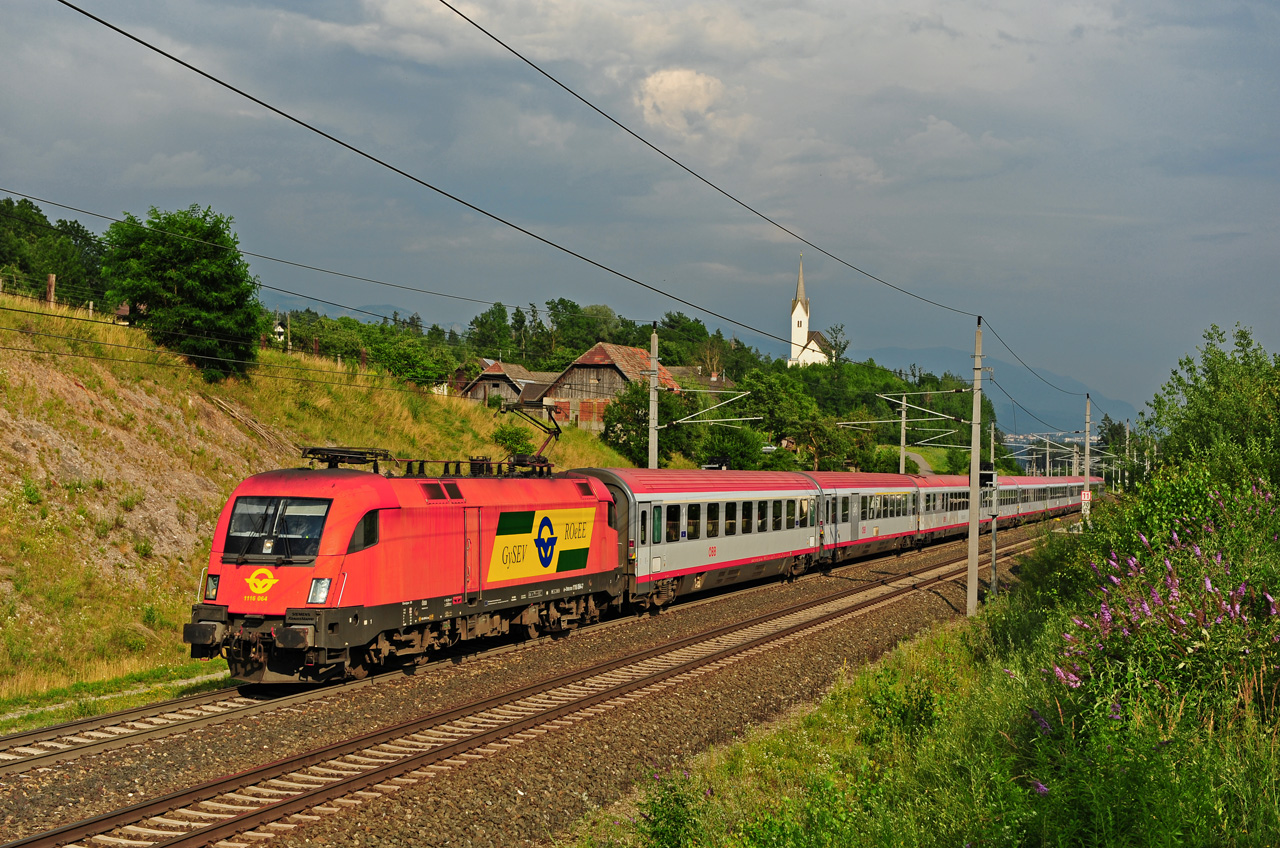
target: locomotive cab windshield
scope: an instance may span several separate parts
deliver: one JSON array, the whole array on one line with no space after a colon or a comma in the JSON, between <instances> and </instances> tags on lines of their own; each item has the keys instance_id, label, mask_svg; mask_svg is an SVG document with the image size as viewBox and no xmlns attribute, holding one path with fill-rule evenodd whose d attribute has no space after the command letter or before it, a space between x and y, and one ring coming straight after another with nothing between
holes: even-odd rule
<instances>
[{"instance_id":1,"label":"locomotive cab windshield","mask_svg":"<svg viewBox=\"0 0 1280 848\"><path fill-rule=\"evenodd\" d=\"M237 564L265 560L299 563L313 562L319 551L320 541L332 501L328 499L287 497L242 496L236 499L229 522L224 545L223 562Z\"/></svg>"}]
</instances>

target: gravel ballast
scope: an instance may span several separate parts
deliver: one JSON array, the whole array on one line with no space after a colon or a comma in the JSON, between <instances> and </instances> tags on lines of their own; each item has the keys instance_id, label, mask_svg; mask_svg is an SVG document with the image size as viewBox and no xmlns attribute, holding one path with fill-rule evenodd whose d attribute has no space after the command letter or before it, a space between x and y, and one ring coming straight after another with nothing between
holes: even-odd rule
<instances>
[{"instance_id":1,"label":"gravel ballast","mask_svg":"<svg viewBox=\"0 0 1280 848\"><path fill-rule=\"evenodd\" d=\"M273 840L275 845L346 844L514 845L536 843L564 830L586 811L622 797L637 775L654 767L666 767L803 703L811 703L829 688L841 668L866 662L933 622L964 613L964 587L946 584L726 668L529 741L506 754L487 758ZM955 555L955 546L927 551L923 557L867 563L835 576L767 586L589 632L459 664L440 664L426 673L349 691L337 690L322 699L5 778L0 784L0 841L16 839L179 790L218 777L597 663L846 588L849 581L898 571Z\"/></svg>"}]
</instances>

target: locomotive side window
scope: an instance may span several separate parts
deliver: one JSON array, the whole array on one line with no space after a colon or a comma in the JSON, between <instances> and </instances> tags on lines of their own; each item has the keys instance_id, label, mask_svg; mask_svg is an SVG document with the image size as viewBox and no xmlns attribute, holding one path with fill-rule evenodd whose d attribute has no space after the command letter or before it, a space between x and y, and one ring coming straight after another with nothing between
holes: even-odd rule
<instances>
[{"instance_id":1,"label":"locomotive side window","mask_svg":"<svg viewBox=\"0 0 1280 848\"><path fill-rule=\"evenodd\" d=\"M707 538L719 537L720 517L720 511L721 505L717 502L707 504Z\"/></svg>"},{"instance_id":2,"label":"locomotive side window","mask_svg":"<svg viewBox=\"0 0 1280 848\"><path fill-rule=\"evenodd\" d=\"M607 520L608 526L612 529L617 529L617 519L616 506L614 502L609 502L607 506Z\"/></svg>"},{"instance_id":3,"label":"locomotive side window","mask_svg":"<svg viewBox=\"0 0 1280 848\"><path fill-rule=\"evenodd\" d=\"M701 537L701 515L702 505L698 504L690 504L687 508L687 539L691 540L695 540Z\"/></svg>"},{"instance_id":4,"label":"locomotive side window","mask_svg":"<svg viewBox=\"0 0 1280 848\"><path fill-rule=\"evenodd\" d=\"M759 501L757 504L757 532L766 532L768 529L768 501Z\"/></svg>"},{"instance_id":5,"label":"locomotive side window","mask_svg":"<svg viewBox=\"0 0 1280 848\"><path fill-rule=\"evenodd\" d=\"M647 543L648 513L647 510L642 510L640 514L639 528L640 534L639 542L643 545Z\"/></svg>"},{"instance_id":6,"label":"locomotive side window","mask_svg":"<svg viewBox=\"0 0 1280 848\"><path fill-rule=\"evenodd\" d=\"M743 534L748 534L752 533L754 528L753 517L753 502L745 500L742 504L742 530Z\"/></svg>"},{"instance_id":7,"label":"locomotive side window","mask_svg":"<svg viewBox=\"0 0 1280 848\"><path fill-rule=\"evenodd\" d=\"M841 501L841 523L848 523L850 519L850 496L842 496Z\"/></svg>"},{"instance_id":8,"label":"locomotive side window","mask_svg":"<svg viewBox=\"0 0 1280 848\"><path fill-rule=\"evenodd\" d=\"M457 484L452 481L443 481L443 487L450 498L459 500L463 497Z\"/></svg>"},{"instance_id":9,"label":"locomotive side window","mask_svg":"<svg viewBox=\"0 0 1280 848\"><path fill-rule=\"evenodd\" d=\"M678 505L668 505L666 508L666 541L671 542L679 542L681 534L681 507Z\"/></svg>"},{"instance_id":10,"label":"locomotive side window","mask_svg":"<svg viewBox=\"0 0 1280 848\"><path fill-rule=\"evenodd\" d=\"M422 483L421 486L424 496L428 500L444 500L446 497L443 487L437 482L432 481Z\"/></svg>"},{"instance_id":11,"label":"locomotive side window","mask_svg":"<svg viewBox=\"0 0 1280 848\"><path fill-rule=\"evenodd\" d=\"M772 510L772 521L771 530L776 531L781 530L783 525L782 500L778 499L773 501Z\"/></svg>"},{"instance_id":12,"label":"locomotive side window","mask_svg":"<svg viewBox=\"0 0 1280 848\"><path fill-rule=\"evenodd\" d=\"M725 504L725 536L732 536L736 534L737 512L738 502L729 502Z\"/></svg>"},{"instance_id":13,"label":"locomotive side window","mask_svg":"<svg viewBox=\"0 0 1280 848\"><path fill-rule=\"evenodd\" d=\"M347 552L349 554L364 550L377 544L379 540L379 510L370 510L358 523L350 541Z\"/></svg>"}]
</instances>

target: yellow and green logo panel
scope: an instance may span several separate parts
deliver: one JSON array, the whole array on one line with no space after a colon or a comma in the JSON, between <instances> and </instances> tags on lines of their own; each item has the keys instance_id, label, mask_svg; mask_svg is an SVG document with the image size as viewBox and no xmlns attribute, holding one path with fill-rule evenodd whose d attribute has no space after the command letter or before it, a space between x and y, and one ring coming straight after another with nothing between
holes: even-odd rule
<instances>
[{"instance_id":1,"label":"yellow and green logo panel","mask_svg":"<svg viewBox=\"0 0 1280 848\"><path fill-rule=\"evenodd\" d=\"M495 582L541 576L547 574L580 570L586 567L596 508L585 508L505 512L500 514L489 565L488 579Z\"/></svg>"}]
</instances>

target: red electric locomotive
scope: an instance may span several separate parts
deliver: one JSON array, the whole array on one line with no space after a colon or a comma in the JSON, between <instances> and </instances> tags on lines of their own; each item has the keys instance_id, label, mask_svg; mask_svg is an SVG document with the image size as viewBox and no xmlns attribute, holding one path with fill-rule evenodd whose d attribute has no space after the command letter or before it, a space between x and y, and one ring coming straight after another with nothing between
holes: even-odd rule
<instances>
[{"instance_id":1,"label":"red electric locomotive","mask_svg":"<svg viewBox=\"0 0 1280 848\"><path fill-rule=\"evenodd\" d=\"M533 466L520 476L496 476L486 461L472 464L473 475L461 476L461 463L453 464L454 476L426 475L420 462L417 473L394 477L338 467L340 463L373 462L390 458L380 451L311 449L307 455L328 461L329 468L272 471L248 478L236 488L218 520L202 595L183 634L195 657L227 656L233 677L260 683L361 675L394 657L411 658L460 640L521 630L526 634L568 627L598 618L602 604L616 603L624 588L616 563L617 537L612 499L604 485L595 479L551 477L548 466Z\"/></svg>"}]
</instances>

